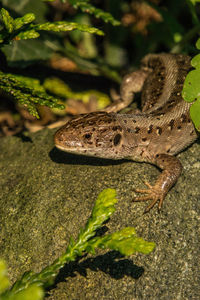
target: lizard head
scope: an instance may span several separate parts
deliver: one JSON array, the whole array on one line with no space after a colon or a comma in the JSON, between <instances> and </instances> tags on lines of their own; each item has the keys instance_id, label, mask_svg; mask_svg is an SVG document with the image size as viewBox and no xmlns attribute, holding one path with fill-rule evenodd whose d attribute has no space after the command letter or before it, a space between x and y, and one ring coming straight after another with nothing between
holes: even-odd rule
<instances>
[{"instance_id":1,"label":"lizard head","mask_svg":"<svg viewBox=\"0 0 200 300\"><path fill-rule=\"evenodd\" d=\"M109 114L105 112L96 112L92 113L80 115L74 118L68 122L56 132L54 139L56 147L61 150L67 152L76 154L80 154L90 156L94 156L104 158L120 159L120 147L122 147L122 133L123 129L116 121L114 114Z\"/></svg>"}]
</instances>

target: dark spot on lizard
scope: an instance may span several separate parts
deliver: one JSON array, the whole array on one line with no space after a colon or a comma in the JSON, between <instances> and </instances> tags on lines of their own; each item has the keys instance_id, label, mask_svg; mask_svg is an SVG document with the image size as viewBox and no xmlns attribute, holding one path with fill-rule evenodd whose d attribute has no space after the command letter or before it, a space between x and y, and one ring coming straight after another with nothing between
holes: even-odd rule
<instances>
[{"instance_id":1,"label":"dark spot on lizard","mask_svg":"<svg viewBox=\"0 0 200 300\"><path fill-rule=\"evenodd\" d=\"M150 125L147 132L148 134L152 133L153 129L153 125Z\"/></svg>"},{"instance_id":2,"label":"dark spot on lizard","mask_svg":"<svg viewBox=\"0 0 200 300\"><path fill-rule=\"evenodd\" d=\"M172 99L171 99L169 103L171 105L169 106L173 106L176 102L176 99ZM179 96L178 93L177 96ZM176 96L174 97L176 98Z\"/></svg>"},{"instance_id":3,"label":"dark spot on lizard","mask_svg":"<svg viewBox=\"0 0 200 300\"><path fill-rule=\"evenodd\" d=\"M84 135L84 138L89 139L90 139L92 135L88 133Z\"/></svg>"},{"instance_id":4,"label":"dark spot on lizard","mask_svg":"<svg viewBox=\"0 0 200 300\"><path fill-rule=\"evenodd\" d=\"M162 128L160 127L156 127L156 131L158 135L161 135L162 133Z\"/></svg>"},{"instance_id":5,"label":"dark spot on lizard","mask_svg":"<svg viewBox=\"0 0 200 300\"><path fill-rule=\"evenodd\" d=\"M99 139L96 139L96 147L100 146L99 145Z\"/></svg>"},{"instance_id":6,"label":"dark spot on lizard","mask_svg":"<svg viewBox=\"0 0 200 300\"><path fill-rule=\"evenodd\" d=\"M144 151L143 149L140 153L141 158L143 155Z\"/></svg>"},{"instance_id":7,"label":"dark spot on lizard","mask_svg":"<svg viewBox=\"0 0 200 300\"><path fill-rule=\"evenodd\" d=\"M182 128L180 125L176 128L179 130Z\"/></svg>"},{"instance_id":8,"label":"dark spot on lizard","mask_svg":"<svg viewBox=\"0 0 200 300\"><path fill-rule=\"evenodd\" d=\"M115 147L116 146L119 144L122 137L121 134L116 134L113 141Z\"/></svg>"},{"instance_id":9,"label":"dark spot on lizard","mask_svg":"<svg viewBox=\"0 0 200 300\"><path fill-rule=\"evenodd\" d=\"M134 123L136 123L136 120L134 119L131 121Z\"/></svg>"},{"instance_id":10,"label":"dark spot on lizard","mask_svg":"<svg viewBox=\"0 0 200 300\"><path fill-rule=\"evenodd\" d=\"M194 130L192 130L190 134L190 136L192 136L194 132Z\"/></svg>"},{"instance_id":11,"label":"dark spot on lizard","mask_svg":"<svg viewBox=\"0 0 200 300\"><path fill-rule=\"evenodd\" d=\"M128 127L127 130L130 134L131 130L130 127L129 129Z\"/></svg>"},{"instance_id":12,"label":"dark spot on lizard","mask_svg":"<svg viewBox=\"0 0 200 300\"><path fill-rule=\"evenodd\" d=\"M144 142L147 141L147 140L146 136L145 138L142 138L143 143Z\"/></svg>"},{"instance_id":13,"label":"dark spot on lizard","mask_svg":"<svg viewBox=\"0 0 200 300\"><path fill-rule=\"evenodd\" d=\"M140 129L141 128L137 127L136 126L135 131L136 134L139 133Z\"/></svg>"},{"instance_id":14,"label":"dark spot on lizard","mask_svg":"<svg viewBox=\"0 0 200 300\"><path fill-rule=\"evenodd\" d=\"M169 103L166 108L168 109L174 106L174 101L173 103Z\"/></svg>"},{"instance_id":15,"label":"dark spot on lizard","mask_svg":"<svg viewBox=\"0 0 200 300\"><path fill-rule=\"evenodd\" d=\"M102 128L104 129L100 129L101 134L106 132L107 130L108 132L108 128Z\"/></svg>"},{"instance_id":16,"label":"dark spot on lizard","mask_svg":"<svg viewBox=\"0 0 200 300\"><path fill-rule=\"evenodd\" d=\"M120 126L113 126L112 129L114 131L118 130L121 131L122 131L122 127Z\"/></svg>"},{"instance_id":17,"label":"dark spot on lizard","mask_svg":"<svg viewBox=\"0 0 200 300\"><path fill-rule=\"evenodd\" d=\"M180 119L182 123L185 123L187 120L187 116L184 114L182 114Z\"/></svg>"},{"instance_id":18,"label":"dark spot on lizard","mask_svg":"<svg viewBox=\"0 0 200 300\"><path fill-rule=\"evenodd\" d=\"M173 118L169 123L168 125L170 130L172 130L174 126L174 122L175 122Z\"/></svg>"},{"instance_id":19,"label":"dark spot on lizard","mask_svg":"<svg viewBox=\"0 0 200 300\"><path fill-rule=\"evenodd\" d=\"M178 78L176 81L176 85L179 85L183 83L183 80Z\"/></svg>"}]
</instances>

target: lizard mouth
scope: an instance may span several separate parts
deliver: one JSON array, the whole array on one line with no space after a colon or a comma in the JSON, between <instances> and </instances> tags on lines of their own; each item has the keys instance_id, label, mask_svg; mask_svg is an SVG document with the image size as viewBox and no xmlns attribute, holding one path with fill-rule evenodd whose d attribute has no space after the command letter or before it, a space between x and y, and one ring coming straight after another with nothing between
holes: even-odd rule
<instances>
[{"instance_id":1,"label":"lizard mouth","mask_svg":"<svg viewBox=\"0 0 200 300\"><path fill-rule=\"evenodd\" d=\"M80 147L80 145L76 145L76 147L74 144L73 148L71 145L67 147L68 146L58 145L60 144L55 144L56 148L57 148L62 151L69 153L80 155L86 155L91 156L89 155L93 156L93 154L88 153L88 149L87 149L84 147Z\"/></svg>"},{"instance_id":2,"label":"lizard mouth","mask_svg":"<svg viewBox=\"0 0 200 300\"><path fill-rule=\"evenodd\" d=\"M65 150L67 149L63 146L56 144L55 145L57 149L58 147L58 149L63 151L68 152L68 150Z\"/></svg>"},{"instance_id":3,"label":"lizard mouth","mask_svg":"<svg viewBox=\"0 0 200 300\"><path fill-rule=\"evenodd\" d=\"M56 148L58 148L60 150L67 152L73 153L77 152L81 152L84 151L84 148L82 149L81 150L80 145L75 145L73 146L71 145L67 147L68 146L64 146L59 144L55 144Z\"/></svg>"},{"instance_id":4,"label":"lizard mouth","mask_svg":"<svg viewBox=\"0 0 200 300\"><path fill-rule=\"evenodd\" d=\"M115 157L114 158L111 154L110 157L103 152L102 151L101 149L95 149L97 150L91 149L89 149L82 146L83 147L70 147L64 146L57 144L55 144L56 148L67 153L73 154L76 155L81 155L85 156L94 157L107 158L107 159L111 158L116 159L120 159Z\"/></svg>"}]
</instances>

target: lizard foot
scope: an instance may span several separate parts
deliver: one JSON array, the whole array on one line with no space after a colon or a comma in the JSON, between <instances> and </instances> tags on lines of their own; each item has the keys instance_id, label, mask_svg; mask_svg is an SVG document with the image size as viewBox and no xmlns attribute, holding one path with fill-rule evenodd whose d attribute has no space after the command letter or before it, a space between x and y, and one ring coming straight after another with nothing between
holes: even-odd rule
<instances>
[{"instance_id":1,"label":"lizard foot","mask_svg":"<svg viewBox=\"0 0 200 300\"><path fill-rule=\"evenodd\" d=\"M150 212L148 211L157 203L155 202L159 202L158 205L158 209L161 210L162 205L165 195L162 191L154 186L150 185L148 182L144 182L148 189L135 189L135 192L144 194L148 194L149 195L138 197L137 197L133 200L134 202L141 201L153 200L145 209L144 213Z\"/></svg>"}]
</instances>

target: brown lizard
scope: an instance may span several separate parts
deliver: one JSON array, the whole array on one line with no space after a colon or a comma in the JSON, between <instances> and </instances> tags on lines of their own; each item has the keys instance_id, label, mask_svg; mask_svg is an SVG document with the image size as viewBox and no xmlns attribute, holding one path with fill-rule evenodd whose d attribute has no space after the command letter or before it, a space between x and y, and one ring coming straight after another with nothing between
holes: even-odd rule
<instances>
[{"instance_id":1,"label":"brown lizard","mask_svg":"<svg viewBox=\"0 0 200 300\"><path fill-rule=\"evenodd\" d=\"M136 192L147 194L136 198L134 201L153 200L144 212L149 211L158 200L158 208L161 209L163 201L170 188L174 185L181 173L182 166L179 160L174 156L196 140L197 134L189 115L189 109L191 104L183 101L181 94L182 89L185 78L188 72L191 68L190 61L190 57L179 54L149 54L142 59L141 69L126 76L122 81L120 94L122 100L114 103L106 109L106 112L98 112L87 114L77 116L57 131L55 135L55 143L56 147L64 151L72 153L111 159L130 159L135 161L152 163L161 168L162 172L153 186L146 182L148 189L136 189ZM141 101L141 111L134 112L126 114L115 113L128 105L133 99L134 94L142 90Z\"/></svg>"}]
</instances>

